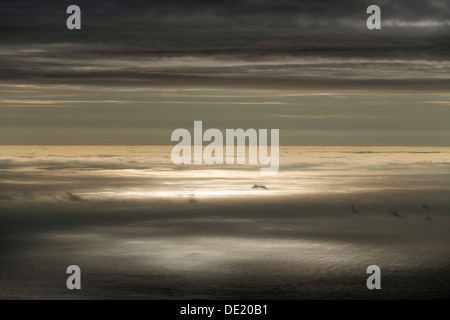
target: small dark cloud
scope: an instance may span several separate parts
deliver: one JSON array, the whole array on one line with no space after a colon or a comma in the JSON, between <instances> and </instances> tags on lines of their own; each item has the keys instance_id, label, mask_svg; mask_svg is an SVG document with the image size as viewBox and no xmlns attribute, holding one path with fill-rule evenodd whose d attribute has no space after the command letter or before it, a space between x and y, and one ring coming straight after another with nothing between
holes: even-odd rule
<instances>
[{"instance_id":1,"label":"small dark cloud","mask_svg":"<svg viewBox=\"0 0 450 320\"><path fill-rule=\"evenodd\" d=\"M74 201L79 202L84 201L80 196L73 194L69 192L67 192L66 195L66 199L70 201Z\"/></svg>"},{"instance_id":2,"label":"small dark cloud","mask_svg":"<svg viewBox=\"0 0 450 320\"><path fill-rule=\"evenodd\" d=\"M189 203L197 203L197 200L194 198L190 198L188 199Z\"/></svg>"},{"instance_id":3,"label":"small dark cloud","mask_svg":"<svg viewBox=\"0 0 450 320\"><path fill-rule=\"evenodd\" d=\"M10 195L0 194L0 200L14 200L14 197L8 196Z\"/></svg>"},{"instance_id":4,"label":"small dark cloud","mask_svg":"<svg viewBox=\"0 0 450 320\"><path fill-rule=\"evenodd\" d=\"M396 210L392 211L390 211L389 214L394 217L397 218L403 218L403 216Z\"/></svg>"},{"instance_id":5,"label":"small dark cloud","mask_svg":"<svg viewBox=\"0 0 450 320\"><path fill-rule=\"evenodd\" d=\"M23 197L27 199L32 200L33 198L33 196L31 192L27 191L23 191Z\"/></svg>"},{"instance_id":6,"label":"small dark cloud","mask_svg":"<svg viewBox=\"0 0 450 320\"><path fill-rule=\"evenodd\" d=\"M264 185L254 184L252 188L255 189L266 189L268 188Z\"/></svg>"}]
</instances>

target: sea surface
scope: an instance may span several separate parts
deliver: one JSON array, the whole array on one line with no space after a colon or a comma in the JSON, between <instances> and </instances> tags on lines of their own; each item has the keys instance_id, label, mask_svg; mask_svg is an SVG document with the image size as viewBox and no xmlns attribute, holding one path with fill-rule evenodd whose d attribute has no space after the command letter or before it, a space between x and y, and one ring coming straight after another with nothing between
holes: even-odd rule
<instances>
[{"instance_id":1,"label":"sea surface","mask_svg":"<svg viewBox=\"0 0 450 320\"><path fill-rule=\"evenodd\" d=\"M280 147L280 169L276 175L262 176L259 165L174 165L170 158L172 146L129 147L125 146L0 146L0 298L5 299L450 299L450 148L430 147ZM66 269L70 264L81 267L82 290L68 290ZM367 268L370 264L381 267L381 290L370 290L366 288Z\"/></svg>"}]
</instances>

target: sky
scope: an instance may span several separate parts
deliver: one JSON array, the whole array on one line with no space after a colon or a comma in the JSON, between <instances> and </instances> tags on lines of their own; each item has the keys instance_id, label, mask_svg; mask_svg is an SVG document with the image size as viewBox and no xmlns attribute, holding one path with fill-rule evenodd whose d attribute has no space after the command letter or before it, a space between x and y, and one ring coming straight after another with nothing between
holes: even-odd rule
<instances>
[{"instance_id":1,"label":"sky","mask_svg":"<svg viewBox=\"0 0 450 320\"><path fill-rule=\"evenodd\" d=\"M170 137L173 130L181 128L193 129L193 120L202 120L204 128L279 128L281 145L373 145L450 146L450 92L450 1L257 1L223 1L57 1L17 1L0 3L0 144L71 145L171 145ZM367 7L373 3L381 7L381 30L366 29ZM74 3L81 8L81 30L68 30L66 8Z\"/></svg>"}]
</instances>

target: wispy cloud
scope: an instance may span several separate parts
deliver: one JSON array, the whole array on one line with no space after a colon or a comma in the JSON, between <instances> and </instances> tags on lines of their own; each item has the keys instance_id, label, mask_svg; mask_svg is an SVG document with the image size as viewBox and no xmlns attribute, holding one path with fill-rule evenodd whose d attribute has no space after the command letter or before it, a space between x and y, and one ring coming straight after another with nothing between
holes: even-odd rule
<instances>
[{"instance_id":1,"label":"wispy cloud","mask_svg":"<svg viewBox=\"0 0 450 320\"><path fill-rule=\"evenodd\" d=\"M385 101L379 100L380 101L375 100L373 101L362 101L364 104L369 105L383 105L388 104L393 102L391 101L383 100Z\"/></svg>"},{"instance_id":2,"label":"wispy cloud","mask_svg":"<svg viewBox=\"0 0 450 320\"><path fill-rule=\"evenodd\" d=\"M44 100L12 99L0 99L0 107L3 103L8 104L21 104L44 105L62 104L66 103L110 103L123 104L130 103L130 101L112 100Z\"/></svg>"},{"instance_id":3,"label":"wispy cloud","mask_svg":"<svg viewBox=\"0 0 450 320\"><path fill-rule=\"evenodd\" d=\"M285 118L294 118L313 119L318 119L337 118L351 118L351 116L345 115L292 115L280 114L276 114L272 116L274 117Z\"/></svg>"},{"instance_id":4,"label":"wispy cloud","mask_svg":"<svg viewBox=\"0 0 450 320\"><path fill-rule=\"evenodd\" d=\"M36 93L40 91L26 90L1 90L1 92L6 93Z\"/></svg>"},{"instance_id":5,"label":"wispy cloud","mask_svg":"<svg viewBox=\"0 0 450 320\"><path fill-rule=\"evenodd\" d=\"M424 103L433 104L441 104L450 105L450 101L424 101Z\"/></svg>"},{"instance_id":6,"label":"wispy cloud","mask_svg":"<svg viewBox=\"0 0 450 320\"><path fill-rule=\"evenodd\" d=\"M155 103L160 104L158 103L169 104L210 104L231 105L288 105L293 103L282 102L276 101L264 101L260 102L254 101L249 102L241 101L144 101L141 103Z\"/></svg>"},{"instance_id":7,"label":"wispy cloud","mask_svg":"<svg viewBox=\"0 0 450 320\"><path fill-rule=\"evenodd\" d=\"M0 104L0 108L44 108L60 108L77 107L77 105L68 105L48 104L18 104L6 105Z\"/></svg>"},{"instance_id":8,"label":"wispy cloud","mask_svg":"<svg viewBox=\"0 0 450 320\"><path fill-rule=\"evenodd\" d=\"M108 103L115 104L127 104L131 103L138 104L184 104L197 105L201 104L230 105L288 105L293 103L274 101L260 101L262 102L254 101L164 101L153 100L135 101L107 100L26 100L8 99L0 100L0 107L61 107L76 106L72 103L77 103L78 105L95 103L96 104ZM66 103L70 104L72 105L66 105Z\"/></svg>"},{"instance_id":9,"label":"wispy cloud","mask_svg":"<svg viewBox=\"0 0 450 320\"><path fill-rule=\"evenodd\" d=\"M414 57L406 59L366 56L368 55L343 56L330 49L328 53L300 52L292 53L288 52L262 53L248 52L204 54L200 53L179 52L175 54L157 54L137 48L125 48L112 44L101 46L87 43L78 46L72 45L61 46L41 44L35 46L47 48L41 52L24 52L19 45L0 45L0 49L7 64L0 65L0 69L5 68L4 77L0 76L0 82L6 83L14 79L23 83L111 86L138 86L158 88L219 87L232 87L236 88L251 87L257 89L319 88L328 92L337 88L377 89L377 87L388 87L392 89L397 84L403 87L424 88L431 87L435 90L445 86L443 80L449 79L450 61L443 59L427 59ZM370 72L361 72L361 70L370 70ZM305 95L300 92L296 95ZM27 90L32 88L21 88Z\"/></svg>"},{"instance_id":10,"label":"wispy cloud","mask_svg":"<svg viewBox=\"0 0 450 320\"><path fill-rule=\"evenodd\" d=\"M336 119L357 118L367 118L372 119L385 118L389 118L392 116L380 115L354 115L356 116L348 115L296 115L278 114L274 114L273 117L286 118L291 118L312 119Z\"/></svg>"}]
</instances>

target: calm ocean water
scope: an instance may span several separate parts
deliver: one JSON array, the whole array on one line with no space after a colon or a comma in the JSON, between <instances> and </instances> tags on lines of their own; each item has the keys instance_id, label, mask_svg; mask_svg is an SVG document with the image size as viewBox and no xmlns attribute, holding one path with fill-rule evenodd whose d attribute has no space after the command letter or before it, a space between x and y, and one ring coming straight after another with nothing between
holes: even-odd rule
<instances>
[{"instance_id":1,"label":"calm ocean water","mask_svg":"<svg viewBox=\"0 0 450 320\"><path fill-rule=\"evenodd\" d=\"M170 159L171 147L102 147L0 146L0 298L55 299L200 299L449 299L450 292L450 148L386 147L280 147L280 171L274 176L262 177L258 166L235 165L221 166L174 166ZM66 289L66 266L78 264L82 271L82 290L76 292ZM382 269L382 290L371 291L366 288L366 268L374 263Z\"/></svg>"}]
</instances>

